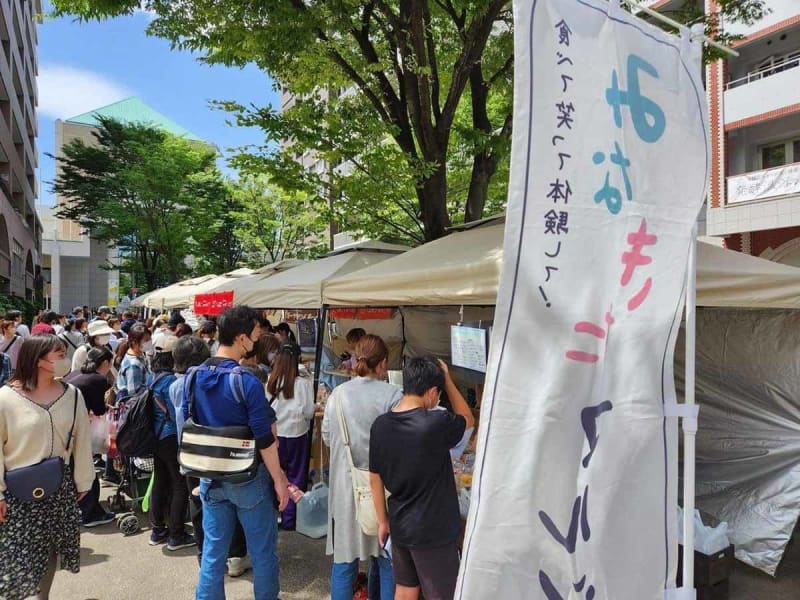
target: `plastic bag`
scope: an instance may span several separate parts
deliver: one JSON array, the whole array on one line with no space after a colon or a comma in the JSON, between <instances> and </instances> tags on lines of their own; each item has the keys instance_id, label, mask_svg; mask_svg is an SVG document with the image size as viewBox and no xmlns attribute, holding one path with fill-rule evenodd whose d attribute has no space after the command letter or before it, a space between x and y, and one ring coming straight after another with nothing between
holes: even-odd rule
<instances>
[{"instance_id":1,"label":"plastic bag","mask_svg":"<svg viewBox=\"0 0 800 600\"><path fill-rule=\"evenodd\" d=\"M712 555L725 549L730 545L730 541L728 537L728 522L722 522L715 527L708 526L704 524L699 510L695 509L694 516L694 526L695 550L706 555ZM680 506L678 510L679 543L683 544L683 512Z\"/></svg>"},{"instance_id":2,"label":"plastic bag","mask_svg":"<svg viewBox=\"0 0 800 600\"><path fill-rule=\"evenodd\" d=\"M109 449L109 436L110 438L109 423L104 416L99 417L90 413L89 417L92 452L94 454L106 454Z\"/></svg>"}]
</instances>

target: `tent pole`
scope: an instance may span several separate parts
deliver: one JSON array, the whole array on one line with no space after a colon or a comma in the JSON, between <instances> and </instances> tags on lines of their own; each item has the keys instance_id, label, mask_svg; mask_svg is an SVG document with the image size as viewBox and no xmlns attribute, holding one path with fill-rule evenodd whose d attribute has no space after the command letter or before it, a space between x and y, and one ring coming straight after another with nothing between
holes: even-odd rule
<instances>
[{"instance_id":1,"label":"tent pole","mask_svg":"<svg viewBox=\"0 0 800 600\"><path fill-rule=\"evenodd\" d=\"M317 321L317 339L315 351L314 376L313 389L315 405L317 400L321 371L321 363L323 348L324 336L329 308L327 304L323 304L320 310L320 314ZM306 467L306 473L309 473L312 456L314 433L316 418L312 418L308 439L308 457ZM324 466L321 459L319 467L320 471L319 476L319 482L324 482ZM320 434L321 456L324 451L322 447L324 443Z\"/></svg>"},{"instance_id":2,"label":"tent pole","mask_svg":"<svg viewBox=\"0 0 800 600\"><path fill-rule=\"evenodd\" d=\"M695 468L697 419L682 419L684 442L683 529L683 563L682 586L694 590L694 551ZM696 277L697 225L695 224L692 230L688 262L686 287L685 360L685 404L695 405L695 371L696 355L695 351L696 319Z\"/></svg>"}]
</instances>

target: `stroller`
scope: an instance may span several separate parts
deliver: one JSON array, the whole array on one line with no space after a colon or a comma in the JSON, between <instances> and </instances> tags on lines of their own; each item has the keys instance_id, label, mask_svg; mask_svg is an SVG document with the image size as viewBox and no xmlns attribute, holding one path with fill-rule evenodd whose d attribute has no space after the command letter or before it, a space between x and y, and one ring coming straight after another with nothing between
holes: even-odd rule
<instances>
[{"instance_id":1,"label":"stroller","mask_svg":"<svg viewBox=\"0 0 800 600\"><path fill-rule=\"evenodd\" d=\"M141 530L141 524L137 513L145 512L142 506L148 490L154 466L152 457L148 458L137 458L120 455L116 447L116 427L125 410L124 403L120 403L110 411L113 424L110 430L110 445L108 453L108 460L113 460L114 467L120 474L120 482L117 486L115 493L107 498L109 509L117 513L117 526L125 536L133 535Z\"/></svg>"}]
</instances>

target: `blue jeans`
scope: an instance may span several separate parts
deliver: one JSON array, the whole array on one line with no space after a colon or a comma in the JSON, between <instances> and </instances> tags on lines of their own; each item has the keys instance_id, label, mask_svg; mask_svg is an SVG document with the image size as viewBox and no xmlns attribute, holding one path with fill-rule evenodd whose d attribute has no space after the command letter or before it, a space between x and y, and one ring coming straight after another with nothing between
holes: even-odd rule
<instances>
[{"instance_id":1,"label":"blue jeans","mask_svg":"<svg viewBox=\"0 0 800 600\"><path fill-rule=\"evenodd\" d=\"M359 560L348 563L333 563L331 578L331 600L353 600L353 587L358 576ZM380 585L380 600L394 600L395 586L391 564L391 560L385 557L380 557L375 560L378 566Z\"/></svg>"},{"instance_id":2,"label":"blue jeans","mask_svg":"<svg viewBox=\"0 0 800 600\"><path fill-rule=\"evenodd\" d=\"M201 568L196 593L196 600L224 600L224 577L229 549L237 518L244 529L248 551L253 567L254 599L259 600L276 600L279 592L279 560L277 554L277 513L273 502L274 494L272 482L265 467L261 465L254 480L238 484L218 482L212 486L212 481L205 479L200 480L200 492L203 508L203 520L204 540Z\"/></svg>"}]
</instances>

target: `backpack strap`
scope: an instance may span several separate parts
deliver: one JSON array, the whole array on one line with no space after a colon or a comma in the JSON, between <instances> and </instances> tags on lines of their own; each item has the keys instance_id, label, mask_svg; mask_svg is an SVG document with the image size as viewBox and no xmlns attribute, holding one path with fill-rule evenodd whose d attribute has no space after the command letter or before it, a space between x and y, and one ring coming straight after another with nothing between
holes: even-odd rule
<instances>
[{"instance_id":1,"label":"backpack strap","mask_svg":"<svg viewBox=\"0 0 800 600\"><path fill-rule=\"evenodd\" d=\"M70 340L68 335L65 334L67 333L63 333L58 336L61 340L62 340L67 342L73 349L73 350L77 350L77 346Z\"/></svg>"},{"instance_id":2,"label":"backpack strap","mask_svg":"<svg viewBox=\"0 0 800 600\"><path fill-rule=\"evenodd\" d=\"M3 353L7 353L16 342L19 337L21 336L15 335L12 339L2 351Z\"/></svg>"},{"instance_id":3,"label":"backpack strap","mask_svg":"<svg viewBox=\"0 0 800 600\"><path fill-rule=\"evenodd\" d=\"M245 404L245 395L243 377L243 371L241 367L238 366L231 370L228 380L234 399L239 404Z\"/></svg>"},{"instance_id":4,"label":"backpack strap","mask_svg":"<svg viewBox=\"0 0 800 600\"><path fill-rule=\"evenodd\" d=\"M149 386L148 386L153 395L153 399L156 404L159 408L165 415L167 421L172 421L167 408L156 395L153 389L158 382L170 374L169 372L165 371L160 371L155 375L153 380ZM162 428L166 424L162 424Z\"/></svg>"}]
</instances>

